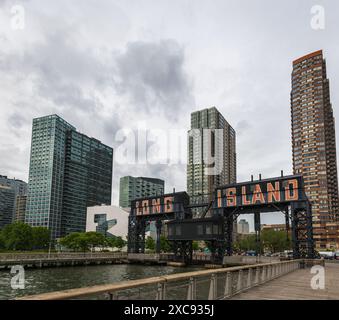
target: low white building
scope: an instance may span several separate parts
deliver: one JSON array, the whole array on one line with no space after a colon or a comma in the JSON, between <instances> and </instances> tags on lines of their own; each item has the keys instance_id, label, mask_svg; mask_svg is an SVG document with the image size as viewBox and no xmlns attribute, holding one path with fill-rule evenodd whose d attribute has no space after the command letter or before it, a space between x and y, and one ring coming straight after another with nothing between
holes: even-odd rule
<instances>
[{"instance_id":1,"label":"low white building","mask_svg":"<svg viewBox=\"0 0 339 320\"><path fill-rule=\"evenodd\" d=\"M87 207L86 233L91 231L104 233L106 235L120 236L125 240L127 239L128 229L128 221L129 211L128 211L117 206L110 206L104 205L100 206Z\"/></svg>"}]
</instances>

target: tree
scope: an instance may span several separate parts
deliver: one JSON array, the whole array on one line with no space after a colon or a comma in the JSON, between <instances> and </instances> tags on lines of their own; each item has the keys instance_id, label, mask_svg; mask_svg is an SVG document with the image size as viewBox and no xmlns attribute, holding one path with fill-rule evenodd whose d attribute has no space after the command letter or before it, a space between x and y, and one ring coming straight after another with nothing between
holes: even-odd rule
<instances>
[{"instance_id":1,"label":"tree","mask_svg":"<svg viewBox=\"0 0 339 320\"><path fill-rule=\"evenodd\" d=\"M122 249L126 244L126 241L121 238L123 237L118 236L120 237L116 237L115 242L115 244L118 249Z\"/></svg>"},{"instance_id":2,"label":"tree","mask_svg":"<svg viewBox=\"0 0 339 320\"><path fill-rule=\"evenodd\" d=\"M147 250L148 249L154 251L155 249L155 241L152 237L148 236L145 242L145 246Z\"/></svg>"},{"instance_id":3,"label":"tree","mask_svg":"<svg viewBox=\"0 0 339 320\"><path fill-rule=\"evenodd\" d=\"M26 224L22 222L16 222L6 226L2 231L2 237L4 241L4 245L5 249L10 250L31 250L33 246L33 231L31 226Z\"/></svg>"},{"instance_id":4,"label":"tree","mask_svg":"<svg viewBox=\"0 0 339 320\"><path fill-rule=\"evenodd\" d=\"M291 248L291 243L290 239L286 237L286 232L284 231L277 231L270 229L265 229L267 230L263 230L261 234L261 238L264 248L268 250L273 253L277 252L281 252L283 251Z\"/></svg>"},{"instance_id":5,"label":"tree","mask_svg":"<svg viewBox=\"0 0 339 320\"><path fill-rule=\"evenodd\" d=\"M171 246L169 242L165 236L161 235L160 238L160 243L161 251L166 252L170 252L171 250Z\"/></svg>"},{"instance_id":6,"label":"tree","mask_svg":"<svg viewBox=\"0 0 339 320\"><path fill-rule=\"evenodd\" d=\"M76 251L80 249L79 242L80 234L82 233L72 233L60 239L60 243L61 245L70 249Z\"/></svg>"},{"instance_id":7,"label":"tree","mask_svg":"<svg viewBox=\"0 0 339 320\"><path fill-rule=\"evenodd\" d=\"M0 250L5 249L5 242L3 236L2 230L0 230Z\"/></svg>"},{"instance_id":8,"label":"tree","mask_svg":"<svg viewBox=\"0 0 339 320\"><path fill-rule=\"evenodd\" d=\"M112 249L116 248L116 237L114 236L110 236L112 237L106 237L105 242L107 246L112 248Z\"/></svg>"},{"instance_id":9,"label":"tree","mask_svg":"<svg viewBox=\"0 0 339 320\"><path fill-rule=\"evenodd\" d=\"M243 238L236 242L235 247L240 250L243 251L247 251L252 250L259 251L257 250L261 248L258 248L255 235L247 235L243 237Z\"/></svg>"},{"instance_id":10,"label":"tree","mask_svg":"<svg viewBox=\"0 0 339 320\"><path fill-rule=\"evenodd\" d=\"M32 228L32 243L33 249L46 249L49 247L50 239L50 232L47 228L41 227L36 227Z\"/></svg>"},{"instance_id":11,"label":"tree","mask_svg":"<svg viewBox=\"0 0 339 320\"><path fill-rule=\"evenodd\" d=\"M193 241L192 245L192 249L195 251L198 251L199 249L199 242L197 241Z\"/></svg>"},{"instance_id":12,"label":"tree","mask_svg":"<svg viewBox=\"0 0 339 320\"><path fill-rule=\"evenodd\" d=\"M105 237L103 234L96 232L88 232L84 234L84 235L87 241L88 246L93 249L95 247L102 247L105 245L106 241Z\"/></svg>"},{"instance_id":13,"label":"tree","mask_svg":"<svg viewBox=\"0 0 339 320\"><path fill-rule=\"evenodd\" d=\"M121 249L126 245L126 241L125 241L120 237L108 237L106 238L103 234L95 232L82 232L80 233L73 233L68 235L60 240L60 244L65 247L66 247L75 251L87 251L96 247L103 247L107 245L113 248L117 248Z\"/></svg>"}]
</instances>

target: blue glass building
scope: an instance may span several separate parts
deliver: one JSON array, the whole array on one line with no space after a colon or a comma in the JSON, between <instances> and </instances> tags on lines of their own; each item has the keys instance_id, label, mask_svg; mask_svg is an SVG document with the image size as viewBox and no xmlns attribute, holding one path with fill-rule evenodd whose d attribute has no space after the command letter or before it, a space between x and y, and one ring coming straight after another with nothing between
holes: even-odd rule
<instances>
[{"instance_id":1,"label":"blue glass building","mask_svg":"<svg viewBox=\"0 0 339 320\"><path fill-rule=\"evenodd\" d=\"M113 149L94 139L77 132L75 128L57 115L44 116L33 120L28 194L26 210L25 222L33 226L43 226L49 228L53 239L62 237L72 232L78 232L85 231L86 221L86 207L103 204L111 205L111 199L113 155Z\"/></svg>"}]
</instances>

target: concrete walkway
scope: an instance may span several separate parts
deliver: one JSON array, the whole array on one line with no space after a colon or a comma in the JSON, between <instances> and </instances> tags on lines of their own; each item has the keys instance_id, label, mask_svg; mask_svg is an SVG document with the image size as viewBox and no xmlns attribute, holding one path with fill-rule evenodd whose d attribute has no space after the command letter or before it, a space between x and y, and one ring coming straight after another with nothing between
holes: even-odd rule
<instances>
[{"instance_id":1,"label":"concrete walkway","mask_svg":"<svg viewBox=\"0 0 339 320\"><path fill-rule=\"evenodd\" d=\"M321 289L315 290L311 288L311 279L316 275L311 273L311 269L309 268L297 270L291 273L271 281L265 284L248 290L233 297L231 300L311 300L339 300L339 263L326 263L325 270L325 289Z\"/></svg>"}]
</instances>

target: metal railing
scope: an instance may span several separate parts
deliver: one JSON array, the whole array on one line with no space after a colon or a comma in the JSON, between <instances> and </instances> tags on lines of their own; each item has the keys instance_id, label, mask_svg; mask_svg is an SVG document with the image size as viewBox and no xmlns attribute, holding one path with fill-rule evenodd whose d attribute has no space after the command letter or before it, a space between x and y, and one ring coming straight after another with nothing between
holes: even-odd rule
<instances>
[{"instance_id":1,"label":"metal railing","mask_svg":"<svg viewBox=\"0 0 339 320\"><path fill-rule=\"evenodd\" d=\"M31 253L33 254L25 253L0 253L0 261L13 260L21 260L44 259L53 259L74 258L85 258L98 257L103 258L101 257L109 258L113 257L114 258L127 258L127 252L87 252L83 253L79 252L65 252L63 253L50 253L52 254L44 253Z\"/></svg>"},{"instance_id":2,"label":"metal railing","mask_svg":"<svg viewBox=\"0 0 339 320\"><path fill-rule=\"evenodd\" d=\"M94 299L127 300L147 299L168 300L174 299L179 300L194 300L207 299L211 300L228 299L240 293L253 287L261 285L267 282L306 266L310 266L318 262L300 260L294 260L270 263L218 269L197 271L136 280L132 280L108 285L102 285L84 288L75 289L19 298L26 300L56 300L89 298L94 296Z\"/></svg>"},{"instance_id":3,"label":"metal railing","mask_svg":"<svg viewBox=\"0 0 339 320\"><path fill-rule=\"evenodd\" d=\"M127 256L129 260L137 260L141 261L145 260L152 261L150 260L159 261L171 261L175 259L175 257L173 253L128 253L128 256ZM195 261L202 261L209 262L211 259L211 254L199 253L194 253L192 256L192 260Z\"/></svg>"}]
</instances>

